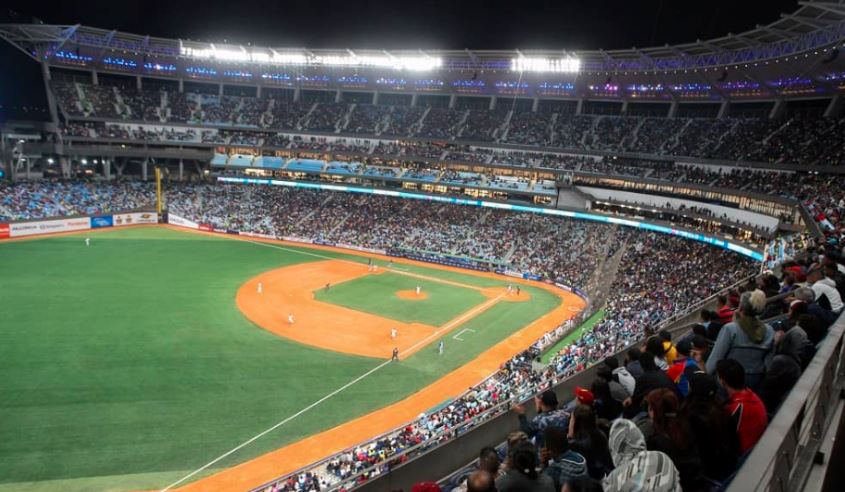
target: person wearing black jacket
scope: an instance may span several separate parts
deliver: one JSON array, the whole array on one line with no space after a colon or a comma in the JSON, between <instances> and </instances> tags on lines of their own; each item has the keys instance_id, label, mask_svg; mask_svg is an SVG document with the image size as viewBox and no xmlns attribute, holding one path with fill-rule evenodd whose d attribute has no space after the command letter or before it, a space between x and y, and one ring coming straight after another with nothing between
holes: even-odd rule
<instances>
[{"instance_id":1,"label":"person wearing black jacket","mask_svg":"<svg viewBox=\"0 0 845 492\"><path fill-rule=\"evenodd\" d=\"M640 357L639 363L643 370L642 375L636 379L634 394L624 402L626 408L625 415L634 416L642 411L641 405L643 400L648 393L655 389L664 388L676 391L675 383L662 371L657 367L654 357L650 352L643 352Z\"/></svg>"},{"instance_id":2,"label":"person wearing black jacket","mask_svg":"<svg viewBox=\"0 0 845 492\"><path fill-rule=\"evenodd\" d=\"M719 481L726 479L736 469L739 446L736 433L732 428L733 423L724 410L724 404L718 395L718 383L715 378L703 372L695 372L690 379L690 392L681 407L681 415L688 421L695 438L702 463L704 475L708 478Z\"/></svg>"}]
</instances>

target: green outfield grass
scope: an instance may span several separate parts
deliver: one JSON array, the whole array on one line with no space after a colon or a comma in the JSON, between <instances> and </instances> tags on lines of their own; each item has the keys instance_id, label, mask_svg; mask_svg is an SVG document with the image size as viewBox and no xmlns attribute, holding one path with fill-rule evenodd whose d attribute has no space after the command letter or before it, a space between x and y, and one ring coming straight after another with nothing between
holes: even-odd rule
<instances>
[{"instance_id":1,"label":"green outfield grass","mask_svg":"<svg viewBox=\"0 0 845 492\"><path fill-rule=\"evenodd\" d=\"M0 244L0 450L0 491L25 490L122 490L163 487L379 365L381 360L328 352L283 339L251 324L237 309L233 300L240 284L263 271L329 257L365 262L367 258L299 247L273 247L158 228L136 228L90 234L92 245L85 248L82 234ZM457 328L472 328L460 342L447 336L445 355L436 355L436 340L407 360L388 365L213 467L225 468L403 398L460 366L497 342L557 306L560 300L549 292L529 287L530 303L500 303ZM491 279L411 265L395 265L400 269L483 287L505 284ZM478 293L467 289L468 300Z\"/></svg>"},{"instance_id":2,"label":"green outfield grass","mask_svg":"<svg viewBox=\"0 0 845 492\"><path fill-rule=\"evenodd\" d=\"M478 291L462 287L395 273L383 273L376 275L369 275L357 278L332 287L328 290L320 289L315 292L315 300L336 304L356 310L403 322L418 322L434 326L439 326L488 299ZM402 290L413 291L418 285L428 297L423 300L409 300L399 298L396 293Z\"/></svg>"}]
</instances>

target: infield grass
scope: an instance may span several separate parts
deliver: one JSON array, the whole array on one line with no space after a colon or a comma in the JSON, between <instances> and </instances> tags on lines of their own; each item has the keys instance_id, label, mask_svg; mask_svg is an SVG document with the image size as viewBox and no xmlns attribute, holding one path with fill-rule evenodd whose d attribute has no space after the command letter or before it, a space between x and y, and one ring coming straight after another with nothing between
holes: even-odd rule
<instances>
[{"instance_id":1,"label":"infield grass","mask_svg":"<svg viewBox=\"0 0 845 492\"><path fill-rule=\"evenodd\" d=\"M315 291L315 300L332 303L356 310L403 322L417 322L435 326L439 326L487 300L479 291L468 288L400 274L387 272L374 275L367 275L333 286L329 290L321 289ZM412 291L419 285L427 298L419 300L413 299L403 299L397 296L398 291Z\"/></svg>"}]
</instances>

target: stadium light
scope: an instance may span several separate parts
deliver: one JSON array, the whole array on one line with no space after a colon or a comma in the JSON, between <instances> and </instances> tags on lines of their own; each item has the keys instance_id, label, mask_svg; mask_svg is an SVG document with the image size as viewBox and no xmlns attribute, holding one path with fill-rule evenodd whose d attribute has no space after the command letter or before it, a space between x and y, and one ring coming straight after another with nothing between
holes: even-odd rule
<instances>
[{"instance_id":1,"label":"stadium light","mask_svg":"<svg viewBox=\"0 0 845 492\"><path fill-rule=\"evenodd\" d=\"M528 57L520 56L511 60L511 70L515 72L561 73L577 73L580 71L581 63L580 59L574 58L561 58L557 59L536 57Z\"/></svg>"},{"instance_id":2,"label":"stadium light","mask_svg":"<svg viewBox=\"0 0 845 492\"><path fill-rule=\"evenodd\" d=\"M398 70L421 71L433 70L442 66L442 58L425 55L415 56L371 55L357 55L353 53L345 55L325 55L278 52L274 50L262 50L258 49L248 50L242 47L238 49L223 49L211 45L207 48L197 48L182 46L180 52L182 56L190 58L222 61L227 62L258 63L268 65L293 66L325 66L348 67L369 67L388 68Z\"/></svg>"}]
</instances>

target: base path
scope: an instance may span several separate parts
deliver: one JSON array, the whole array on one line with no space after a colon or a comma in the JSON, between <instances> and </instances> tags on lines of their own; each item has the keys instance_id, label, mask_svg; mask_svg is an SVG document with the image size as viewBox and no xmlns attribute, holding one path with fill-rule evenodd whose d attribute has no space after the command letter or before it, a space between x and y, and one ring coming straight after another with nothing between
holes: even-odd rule
<instances>
[{"instance_id":1,"label":"base path","mask_svg":"<svg viewBox=\"0 0 845 492\"><path fill-rule=\"evenodd\" d=\"M510 278L492 273L482 273L461 269L378 255L365 255L369 257L422 266L433 269L455 271L467 275L482 276L513 284L531 285L549 291L561 298L562 302L558 307L498 343L471 361L405 399L240 464L178 488L179 491L201 491L242 492L259 486L283 475L290 473L384 433L413 421L418 415L451 398L455 398L499 369L503 362L524 350L549 331L578 314L586 305L580 297L544 283ZM282 246L304 247L353 254L354 251L330 247L305 245L281 241L240 238L245 240ZM173 227L177 230L230 238L235 240L239 238L212 233L206 233ZM489 292L501 294L503 289L498 288ZM269 285L264 284L265 294ZM280 324L284 319L273 321ZM252 292L257 291L253 283Z\"/></svg>"}]
</instances>

